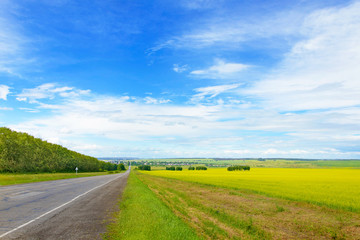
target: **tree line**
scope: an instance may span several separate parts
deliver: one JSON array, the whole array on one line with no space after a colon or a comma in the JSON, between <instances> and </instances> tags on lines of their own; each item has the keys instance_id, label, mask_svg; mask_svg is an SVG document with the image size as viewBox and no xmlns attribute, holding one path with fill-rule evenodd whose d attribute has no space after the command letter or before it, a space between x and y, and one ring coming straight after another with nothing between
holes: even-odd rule
<instances>
[{"instance_id":1,"label":"tree line","mask_svg":"<svg viewBox=\"0 0 360 240\"><path fill-rule=\"evenodd\" d=\"M183 169L183 168L179 166L175 167L176 166L169 166L171 167L166 167L166 170L175 171L182 171Z\"/></svg>"},{"instance_id":2,"label":"tree line","mask_svg":"<svg viewBox=\"0 0 360 240\"><path fill-rule=\"evenodd\" d=\"M226 169L229 171L235 171L248 170L248 171L250 170L250 166L234 165L235 166L231 166Z\"/></svg>"},{"instance_id":3,"label":"tree line","mask_svg":"<svg viewBox=\"0 0 360 240\"><path fill-rule=\"evenodd\" d=\"M187 169L190 170L207 170L207 167L203 166L197 166L195 167L191 166Z\"/></svg>"},{"instance_id":4,"label":"tree line","mask_svg":"<svg viewBox=\"0 0 360 240\"><path fill-rule=\"evenodd\" d=\"M134 169L136 169L148 171L151 171L151 166L147 165L140 165L136 168Z\"/></svg>"},{"instance_id":5,"label":"tree line","mask_svg":"<svg viewBox=\"0 0 360 240\"><path fill-rule=\"evenodd\" d=\"M80 172L102 171L106 170L111 171L119 169L117 164L100 161L98 159L72 151L59 145L50 143L34 137L26 133L17 132L5 127L0 127L0 172L20 173L51 172L73 172L77 166Z\"/></svg>"}]
</instances>

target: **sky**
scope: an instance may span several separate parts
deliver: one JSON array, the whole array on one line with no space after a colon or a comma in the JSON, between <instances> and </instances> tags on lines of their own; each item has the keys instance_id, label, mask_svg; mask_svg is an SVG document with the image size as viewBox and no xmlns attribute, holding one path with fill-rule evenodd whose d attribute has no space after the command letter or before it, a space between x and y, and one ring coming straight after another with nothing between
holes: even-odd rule
<instances>
[{"instance_id":1,"label":"sky","mask_svg":"<svg viewBox=\"0 0 360 240\"><path fill-rule=\"evenodd\" d=\"M238 158L259 157L341 159L360 158L360 1L332 0L256 1L222 0L154 0L150 1L128 0L0 0L0 125L17 131L26 132L49 142L59 144L72 150L96 157L118 157L122 156L146 158L183 157L215 157Z\"/></svg>"}]
</instances>

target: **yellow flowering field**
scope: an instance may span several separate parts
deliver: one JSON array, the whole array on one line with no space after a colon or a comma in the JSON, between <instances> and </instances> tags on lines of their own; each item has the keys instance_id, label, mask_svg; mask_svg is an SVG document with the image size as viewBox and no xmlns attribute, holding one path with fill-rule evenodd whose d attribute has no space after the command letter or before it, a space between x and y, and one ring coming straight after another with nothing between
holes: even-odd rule
<instances>
[{"instance_id":1,"label":"yellow flowering field","mask_svg":"<svg viewBox=\"0 0 360 240\"><path fill-rule=\"evenodd\" d=\"M360 169L306 169L284 168L253 168L249 171L228 171L224 168L211 168L205 171L191 171L187 170L179 171L166 171L162 170L154 171L142 171L143 173L158 176L177 179L185 181L194 182L230 188L251 190L265 195L288 199L308 202L320 205L325 205L333 208L349 210L355 212L360 212Z\"/></svg>"}]
</instances>

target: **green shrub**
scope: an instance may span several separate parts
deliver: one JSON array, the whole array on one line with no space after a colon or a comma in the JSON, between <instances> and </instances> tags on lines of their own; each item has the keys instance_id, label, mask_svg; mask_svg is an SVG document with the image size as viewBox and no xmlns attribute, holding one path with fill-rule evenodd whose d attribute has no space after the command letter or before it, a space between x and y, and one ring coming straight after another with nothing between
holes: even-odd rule
<instances>
[{"instance_id":1,"label":"green shrub","mask_svg":"<svg viewBox=\"0 0 360 240\"><path fill-rule=\"evenodd\" d=\"M141 165L137 167L139 170L151 171L151 166L149 165Z\"/></svg>"},{"instance_id":2,"label":"green shrub","mask_svg":"<svg viewBox=\"0 0 360 240\"><path fill-rule=\"evenodd\" d=\"M250 166L245 166L237 165L233 165L235 166L231 166L226 169L229 171L238 171L245 170L249 171L250 170Z\"/></svg>"},{"instance_id":3,"label":"green shrub","mask_svg":"<svg viewBox=\"0 0 360 240\"><path fill-rule=\"evenodd\" d=\"M176 167L176 171L182 171L182 167Z\"/></svg>"},{"instance_id":4,"label":"green shrub","mask_svg":"<svg viewBox=\"0 0 360 240\"><path fill-rule=\"evenodd\" d=\"M119 163L121 164L119 164L118 163L117 170L123 171L121 170L126 170L125 165L123 163Z\"/></svg>"},{"instance_id":5,"label":"green shrub","mask_svg":"<svg viewBox=\"0 0 360 240\"><path fill-rule=\"evenodd\" d=\"M196 170L207 170L207 167L203 166L198 166L197 165Z\"/></svg>"},{"instance_id":6,"label":"green shrub","mask_svg":"<svg viewBox=\"0 0 360 240\"><path fill-rule=\"evenodd\" d=\"M191 166L187 169L190 170L195 170L195 167Z\"/></svg>"}]
</instances>

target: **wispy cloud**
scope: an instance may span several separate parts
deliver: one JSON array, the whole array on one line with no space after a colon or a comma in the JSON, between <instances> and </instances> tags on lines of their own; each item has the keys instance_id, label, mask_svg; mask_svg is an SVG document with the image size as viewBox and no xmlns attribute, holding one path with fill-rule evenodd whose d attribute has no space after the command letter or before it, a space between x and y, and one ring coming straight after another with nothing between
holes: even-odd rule
<instances>
[{"instance_id":1,"label":"wispy cloud","mask_svg":"<svg viewBox=\"0 0 360 240\"><path fill-rule=\"evenodd\" d=\"M5 85L0 85L0 99L7 100L7 96L10 92L10 87L9 87Z\"/></svg>"},{"instance_id":2,"label":"wispy cloud","mask_svg":"<svg viewBox=\"0 0 360 240\"><path fill-rule=\"evenodd\" d=\"M38 113L41 111L39 109L33 108L19 108L20 110L30 113Z\"/></svg>"},{"instance_id":3,"label":"wispy cloud","mask_svg":"<svg viewBox=\"0 0 360 240\"><path fill-rule=\"evenodd\" d=\"M11 13L16 12L16 7L14 2L5 0L0 2L0 72L2 72L14 76L22 78L21 71L22 68L30 63L34 62L34 58L28 55L29 49L29 38L25 36L22 32L21 27L11 14Z\"/></svg>"},{"instance_id":4,"label":"wispy cloud","mask_svg":"<svg viewBox=\"0 0 360 240\"><path fill-rule=\"evenodd\" d=\"M198 92L198 93L192 96L191 101L193 102L197 102L202 100L207 97L209 99L213 98L221 94L237 88L241 85L239 84L230 84L228 85L222 85L203 87L194 89L194 91Z\"/></svg>"},{"instance_id":5,"label":"wispy cloud","mask_svg":"<svg viewBox=\"0 0 360 240\"><path fill-rule=\"evenodd\" d=\"M263 80L257 82L244 94L255 94L259 98L264 100L267 107L280 110L304 110L319 109L340 108L356 106L360 106L360 83L359 79L360 73L360 46L358 43L360 40L360 20L359 16L360 8L360 3L354 3L350 5L342 8L330 8L315 12L308 16L301 27L304 39L296 43L292 49L270 76Z\"/></svg>"},{"instance_id":6,"label":"wispy cloud","mask_svg":"<svg viewBox=\"0 0 360 240\"><path fill-rule=\"evenodd\" d=\"M213 79L222 78L227 78L233 76L236 74L249 68L251 66L244 64L240 63L236 63L226 62L224 60L220 59L215 59L215 64L206 69L196 70L190 72L191 75L194 76L201 78L209 78Z\"/></svg>"},{"instance_id":7,"label":"wispy cloud","mask_svg":"<svg viewBox=\"0 0 360 240\"><path fill-rule=\"evenodd\" d=\"M0 110L5 111L12 111L13 109L14 108L6 107L0 107Z\"/></svg>"},{"instance_id":8,"label":"wispy cloud","mask_svg":"<svg viewBox=\"0 0 360 240\"><path fill-rule=\"evenodd\" d=\"M193 10L200 10L213 8L218 6L224 1L220 0L182 0L184 1L179 1L179 4L185 8Z\"/></svg>"},{"instance_id":9,"label":"wispy cloud","mask_svg":"<svg viewBox=\"0 0 360 240\"><path fill-rule=\"evenodd\" d=\"M21 93L17 95L17 100L20 101L28 101L31 103L35 103L39 101L37 100L44 99L52 99L56 97L57 96L65 97L66 98L71 97L75 97L88 94L91 90L82 90L76 89L72 87L60 87L56 84L52 83L46 83L48 84L43 84L35 88L29 89L23 89Z\"/></svg>"},{"instance_id":10,"label":"wispy cloud","mask_svg":"<svg viewBox=\"0 0 360 240\"><path fill-rule=\"evenodd\" d=\"M162 104L171 102L171 100L169 99L158 99L154 98L147 96L149 97L145 97L144 100L146 104Z\"/></svg>"},{"instance_id":11,"label":"wispy cloud","mask_svg":"<svg viewBox=\"0 0 360 240\"><path fill-rule=\"evenodd\" d=\"M181 73L188 70L189 68L190 67L186 64L184 65L174 64L173 66L173 70L178 73Z\"/></svg>"},{"instance_id":12,"label":"wispy cloud","mask_svg":"<svg viewBox=\"0 0 360 240\"><path fill-rule=\"evenodd\" d=\"M194 28L188 29L182 34L176 35L169 39L163 41L151 48L149 52L153 53L165 48L174 48L199 49L216 46L222 49L239 49L243 48L243 44L252 41L257 41L262 40L268 44L260 44L256 48L277 47L281 48L294 38L295 39L299 37L299 26L307 15L307 11L288 11L265 14L256 18L236 15L227 15L210 17L204 21L200 21ZM270 40L277 38L276 42Z\"/></svg>"}]
</instances>

